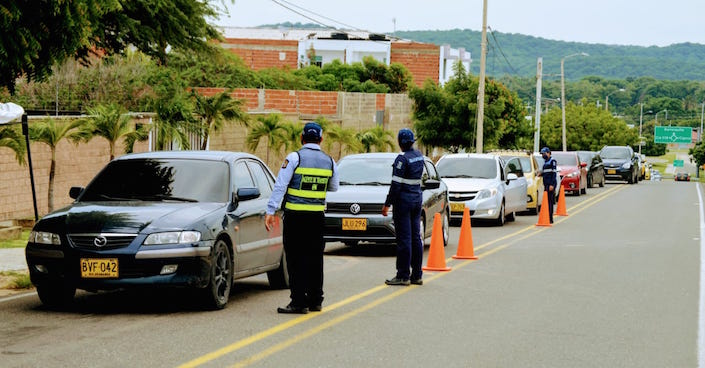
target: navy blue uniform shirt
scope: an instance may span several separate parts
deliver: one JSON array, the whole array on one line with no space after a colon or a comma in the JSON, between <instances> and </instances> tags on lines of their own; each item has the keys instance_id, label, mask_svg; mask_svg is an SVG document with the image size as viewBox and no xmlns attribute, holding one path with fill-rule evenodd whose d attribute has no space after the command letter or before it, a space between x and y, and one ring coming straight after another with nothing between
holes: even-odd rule
<instances>
[{"instance_id":1,"label":"navy blue uniform shirt","mask_svg":"<svg viewBox=\"0 0 705 368\"><path fill-rule=\"evenodd\" d=\"M422 201L421 180L424 164L424 158L421 152L412 148L398 155L393 164L393 173L391 185L385 202L385 206L393 205L400 200L411 203Z\"/></svg>"}]
</instances>

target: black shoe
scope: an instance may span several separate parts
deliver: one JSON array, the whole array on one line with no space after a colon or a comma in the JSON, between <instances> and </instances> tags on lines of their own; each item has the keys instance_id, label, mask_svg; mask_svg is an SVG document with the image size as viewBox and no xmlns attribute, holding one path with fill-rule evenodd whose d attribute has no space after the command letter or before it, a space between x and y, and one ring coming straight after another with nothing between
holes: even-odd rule
<instances>
[{"instance_id":1,"label":"black shoe","mask_svg":"<svg viewBox=\"0 0 705 368\"><path fill-rule=\"evenodd\" d=\"M322 310L322 306L319 304L315 305L309 305L308 310L312 312L320 312Z\"/></svg>"},{"instance_id":2,"label":"black shoe","mask_svg":"<svg viewBox=\"0 0 705 368\"><path fill-rule=\"evenodd\" d=\"M385 284L390 285L399 285L406 286L410 285L410 280L408 279L403 279L396 277L393 278L389 280L385 280Z\"/></svg>"},{"instance_id":3,"label":"black shoe","mask_svg":"<svg viewBox=\"0 0 705 368\"><path fill-rule=\"evenodd\" d=\"M414 278L410 279L410 283L416 285L423 285L423 280L421 278L417 279L412 279Z\"/></svg>"},{"instance_id":4,"label":"black shoe","mask_svg":"<svg viewBox=\"0 0 705 368\"><path fill-rule=\"evenodd\" d=\"M290 304L285 307L278 307L277 310L278 313L287 314L306 314L309 312L309 308L305 307L295 307Z\"/></svg>"}]
</instances>

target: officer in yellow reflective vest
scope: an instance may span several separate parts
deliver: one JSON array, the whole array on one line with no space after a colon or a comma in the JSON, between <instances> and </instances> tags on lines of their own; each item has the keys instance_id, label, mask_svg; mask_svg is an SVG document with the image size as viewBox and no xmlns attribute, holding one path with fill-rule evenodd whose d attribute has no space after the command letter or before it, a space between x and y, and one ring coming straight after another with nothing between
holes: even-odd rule
<instances>
[{"instance_id":1,"label":"officer in yellow reflective vest","mask_svg":"<svg viewBox=\"0 0 705 368\"><path fill-rule=\"evenodd\" d=\"M283 241L289 277L290 295L291 302L285 307L277 308L278 313L306 314L310 311L321 311L323 298L323 254L325 243L323 238L325 201L327 191L337 191L339 183L336 165L333 159L321 150L322 129L318 123L310 122L305 125L301 136L302 148L298 151L288 154L282 165L277 177L274 188L268 203L265 218L266 229L270 230L276 223L275 213L283 200Z\"/></svg>"}]
</instances>

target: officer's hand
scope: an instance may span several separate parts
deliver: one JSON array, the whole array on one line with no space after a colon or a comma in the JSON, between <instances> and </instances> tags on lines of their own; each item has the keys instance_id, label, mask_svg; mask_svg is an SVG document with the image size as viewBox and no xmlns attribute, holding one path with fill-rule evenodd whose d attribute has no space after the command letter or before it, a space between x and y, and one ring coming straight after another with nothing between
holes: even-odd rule
<instances>
[{"instance_id":1,"label":"officer's hand","mask_svg":"<svg viewBox=\"0 0 705 368\"><path fill-rule=\"evenodd\" d=\"M383 206L382 211L382 215L386 217L387 215L388 217L389 206Z\"/></svg>"},{"instance_id":2,"label":"officer's hand","mask_svg":"<svg viewBox=\"0 0 705 368\"><path fill-rule=\"evenodd\" d=\"M549 191L554 191L554 189L555 189L553 185L550 185L549 187Z\"/></svg>"},{"instance_id":3,"label":"officer's hand","mask_svg":"<svg viewBox=\"0 0 705 368\"><path fill-rule=\"evenodd\" d=\"M274 227L276 220L276 215L265 214L265 227L267 231L269 231Z\"/></svg>"}]
</instances>

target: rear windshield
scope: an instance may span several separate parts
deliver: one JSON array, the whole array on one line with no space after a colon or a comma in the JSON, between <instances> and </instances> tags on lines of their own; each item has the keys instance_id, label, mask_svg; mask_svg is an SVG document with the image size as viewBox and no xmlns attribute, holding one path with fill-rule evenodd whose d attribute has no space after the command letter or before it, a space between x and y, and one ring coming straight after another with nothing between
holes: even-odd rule
<instances>
[{"instance_id":1,"label":"rear windshield","mask_svg":"<svg viewBox=\"0 0 705 368\"><path fill-rule=\"evenodd\" d=\"M601 158L606 159L623 159L627 160L631 158L629 150L627 147L604 147L600 152Z\"/></svg>"},{"instance_id":2,"label":"rear windshield","mask_svg":"<svg viewBox=\"0 0 705 368\"><path fill-rule=\"evenodd\" d=\"M156 201L170 200L192 202L228 202L229 168L227 162L200 160L178 159L134 159L113 161L92 180L81 197L79 201L120 201L133 200Z\"/></svg>"},{"instance_id":3,"label":"rear windshield","mask_svg":"<svg viewBox=\"0 0 705 368\"><path fill-rule=\"evenodd\" d=\"M475 158L459 157L457 158L448 158L439 160L436 166L439 173L443 178L483 178L492 179L497 177L497 164L494 158Z\"/></svg>"}]
</instances>

